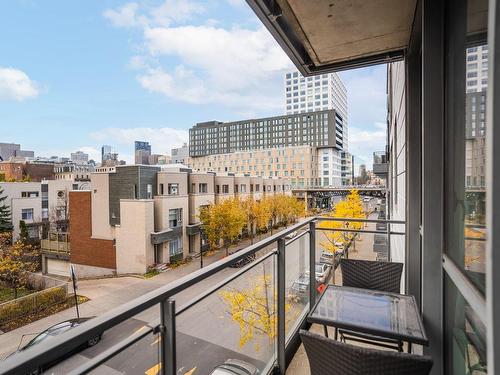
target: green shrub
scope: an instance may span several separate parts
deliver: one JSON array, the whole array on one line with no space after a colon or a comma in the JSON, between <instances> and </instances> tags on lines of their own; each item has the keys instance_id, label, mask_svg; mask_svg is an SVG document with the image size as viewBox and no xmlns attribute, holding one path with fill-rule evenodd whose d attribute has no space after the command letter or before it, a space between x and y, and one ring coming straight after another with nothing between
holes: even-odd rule
<instances>
[{"instance_id":1,"label":"green shrub","mask_svg":"<svg viewBox=\"0 0 500 375\"><path fill-rule=\"evenodd\" d=\"M22 316L35 312L43 310L55 304L63 302L67 300L67 294L66 289L62 286L51 288L23 297L10 301L0 305L0 326Z\"/></svg>"}]
</instances>

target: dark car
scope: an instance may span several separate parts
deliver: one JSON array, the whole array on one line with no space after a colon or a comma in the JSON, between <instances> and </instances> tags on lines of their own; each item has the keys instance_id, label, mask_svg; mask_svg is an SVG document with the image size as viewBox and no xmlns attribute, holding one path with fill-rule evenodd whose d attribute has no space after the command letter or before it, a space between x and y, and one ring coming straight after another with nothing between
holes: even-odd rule
<instances>
[{"instance_id":1,"label":"dark car","mask_svg":"<svg viewBox=\"0 0 500 375\"><path fill-rule=\"evenodd\" d=\"M83 317L81 318L76 318L65 321L52 326L40 333L27 343L9 356L9 357L17 353L28 349L34 346L44 342L51 337L57 336L69 330L78 326L88 320L94 317ZM74 352L69 352L67 353L62 353L58 360L47 363L40 367L32 370L31 374L41 374L44 370L53 366L68 355L72 354ZM79 349L79 350L96 345L100 341L102 334L91 338L83 345Z\"/></svg>"},{"instance_id":2,"label":"dark car","mask_svg":"<svg viewBox=\"0 0 500 375\"><path fill-rule=\"evenodd\" d=\"M255 375L259 374L259 370L253 365L244 361L240 360L232 359L228 359L222 364L213 369L210 375Z\"/></svg>"},{"instance_id":3,"label":"dark car","mask_svg":"<svg viewBox=\"0 0 500 375\"><path fill-rule=\"evenodd\" d=\"M250 263L255 260L256 257L254 252L254 254L249 255L237 261L233 262L230 266L230 267L235 268L240 268ZM243 249L239 249L234 252L229 255L231 255Z\"/></svg>"}]
</instances>

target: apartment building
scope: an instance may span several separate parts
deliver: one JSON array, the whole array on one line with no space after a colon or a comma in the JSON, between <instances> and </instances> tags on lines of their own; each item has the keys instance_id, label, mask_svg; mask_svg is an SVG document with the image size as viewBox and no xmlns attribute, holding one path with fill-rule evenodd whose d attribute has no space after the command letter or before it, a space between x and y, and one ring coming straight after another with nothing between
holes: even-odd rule
<instances>
[{"instance_id":1,"label":"apartment building","mask_svg":"<svg viewBox=\"0 0 500 375\"><path fill-rule=\"evenodd\" d=\"M331 73L319 75L312 77L303 77L301 73L295 70L284 74L284 84L285 90L284 94L285 102L285 111L286 115L334 109L339 115L343 124L343 149L348 150L348 118L347 89L337 73Z\"/></svg>"},{"instance_id":2,"label":"apartment building","mask_svg":"<svg viewBox=\"0 0 500 375\"><path fill-rule=\"evenodd\" d=\"M0 161L6 161L13 157L34 157L34 153L33 151L21 150L21 146L20 144L10 143L0 143Z\"/></svg>"},{"instance_id":3,"label":"apartment building","mask_svg":"<svg viewBox=\"0 0 500 375\"><path fill-rule=\"evenodd\" d=\"M252 177L245 175L222 174L194 172L190 169L179 166L155 166L135 165L106 168L97 168L96 172L91 174L91 192L72 192L69 202L70 210L79 218L70 222L70 237L71 253L69 261L74 264L81 277L111 274L145 273L150 266L181 260L191 254L197 254L206 243L200 232L199 212L202 207L229 197L260 199L264 194L291 194L289 179ZM98 243L104 245L106 250L101 254L95 250Z\"/></svg>"},{"instance_id":4,"label":"apartment building","mask_svg":"<svg viewBox=\"0 0 500 375\"><path fill-rule=\"evenodd\" d=\"M25 161L0 161L0 180L15 180L20 181L24 179L28 179L32 181L41 181L47 179L52 179L54 175L54 164L50 163L36 163Z\"/></svg>"},{"instance_id":5,"label":"apartment building","mask_svg":"<svg viewBox=\"0 0 500 375\"><path fill-rule=\"evenodd\" d=\"M67 219L68 191L79 189L79 184L72 181L60 180L49 180L40 182L0 182L0 187L3 191L3 195L7 197L6 204L10 207L12 218L14 239L18 238L20 233L20 221L22 220L27 224L30 237L37 239L42 238L42 228L43 224L49 222L63 221Z\"/></svg>"},{"instance_id":6,"label":"apartment building","mask_svg":"<svg viewBox=\"0 0 500 375\"><path fill-rule=\"evenodd\" d=\"M182 164L188 166L189 166L190 162L190 160L189 147L187 143L184 143L182 147L176 148L172 148L171 151L171 155L169 163L174 164Z\"/></svg>"},{"instance_id":7,"label":"apartment building","mask_svg":"<svg viewBox=\"0 0 500 375\"><path fill-rule=\"evenodd\" d=\"M324 110L303 114L296 114L226 123L216 121L200 123L190 129L190 166L197 170L256 174L260 176L285 177L290 178L294 187L321 186L338 186L347 183L342 183L342 169L341 164L343 148L347 144L343 134L345 129L342 118L335 110ZM296 155L301 156L297 161Z\"/></svg>"}]
</instances>

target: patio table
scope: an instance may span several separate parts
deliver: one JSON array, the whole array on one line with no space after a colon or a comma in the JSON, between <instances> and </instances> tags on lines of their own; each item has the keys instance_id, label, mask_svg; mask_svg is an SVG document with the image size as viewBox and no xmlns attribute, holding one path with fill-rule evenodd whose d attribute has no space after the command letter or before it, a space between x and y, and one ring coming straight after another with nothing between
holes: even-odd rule
<instances>
[{"instance_id":1,"label":"patio table","mask_svg":"<svg viewBox=\"0 0 500 375\"><path fill-rule=\"evenodd\" d=\"M317 301L307 318L309 322L365 334L373 335L389 339L393 339L408 342L408 349L410 352L412 343L428 346L428 341L414 296L387 292L342 286L328 285Z\"/></svg>"}]
</instances>

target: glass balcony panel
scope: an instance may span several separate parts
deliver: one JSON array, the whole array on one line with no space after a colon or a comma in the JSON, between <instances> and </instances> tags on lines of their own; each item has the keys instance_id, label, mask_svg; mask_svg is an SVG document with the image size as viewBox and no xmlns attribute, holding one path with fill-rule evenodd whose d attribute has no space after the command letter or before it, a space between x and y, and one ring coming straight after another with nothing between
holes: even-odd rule
<instances>
[{"instance_id":1,"label":"glass balcony panel","mask_svg":"<svg viewBox=\"0 0 500 375\"><path fill-rule=\"evenodd\" d=\"M486 335L486 330L484 325L477 315L458 290L449 277L446 277L445 290L447 301L445 305L446 323L447 321L446 334L446 340L448 344L447 367L447 373L458 375L472 374L476 375L487 374Z\"/></svg>"},{"instance_id":2,"label":"glass balcony panel","mask_svg":"<svg viewBox=\"0 0 500 375\"><path fill-rule=\"evenodd\" d=\"M285 312L286 318L285 323L286 341L288 341L301 323L303 317L308 311L310 297L309 296L310 285L309 274L309 234L306 234L294 240L286 240L290 243L286 245L285 270L285 281L286 299Z\"/></svg>"},{"instance_id":3,"label":"glass balcony panel","mask_svg":"<svg viewBox=\"0 0 500 375\"><path fill-rule=\"evenodd\" d=\"M213 291L209 295L178 314L176 319L177 361L178 372L183 374L195 369L195 373L208 374L215 368L225 364L231 367L231 360L243 361L250 366L254 366L262 373L273 364L276 358L277 311L276 268L275 255L270 255L266 259L239 275L228 283ZM206 288L198 288L199 292L206 290ZM183 307L178 305L179 310Z\"/></svg>"}]
</instances>

